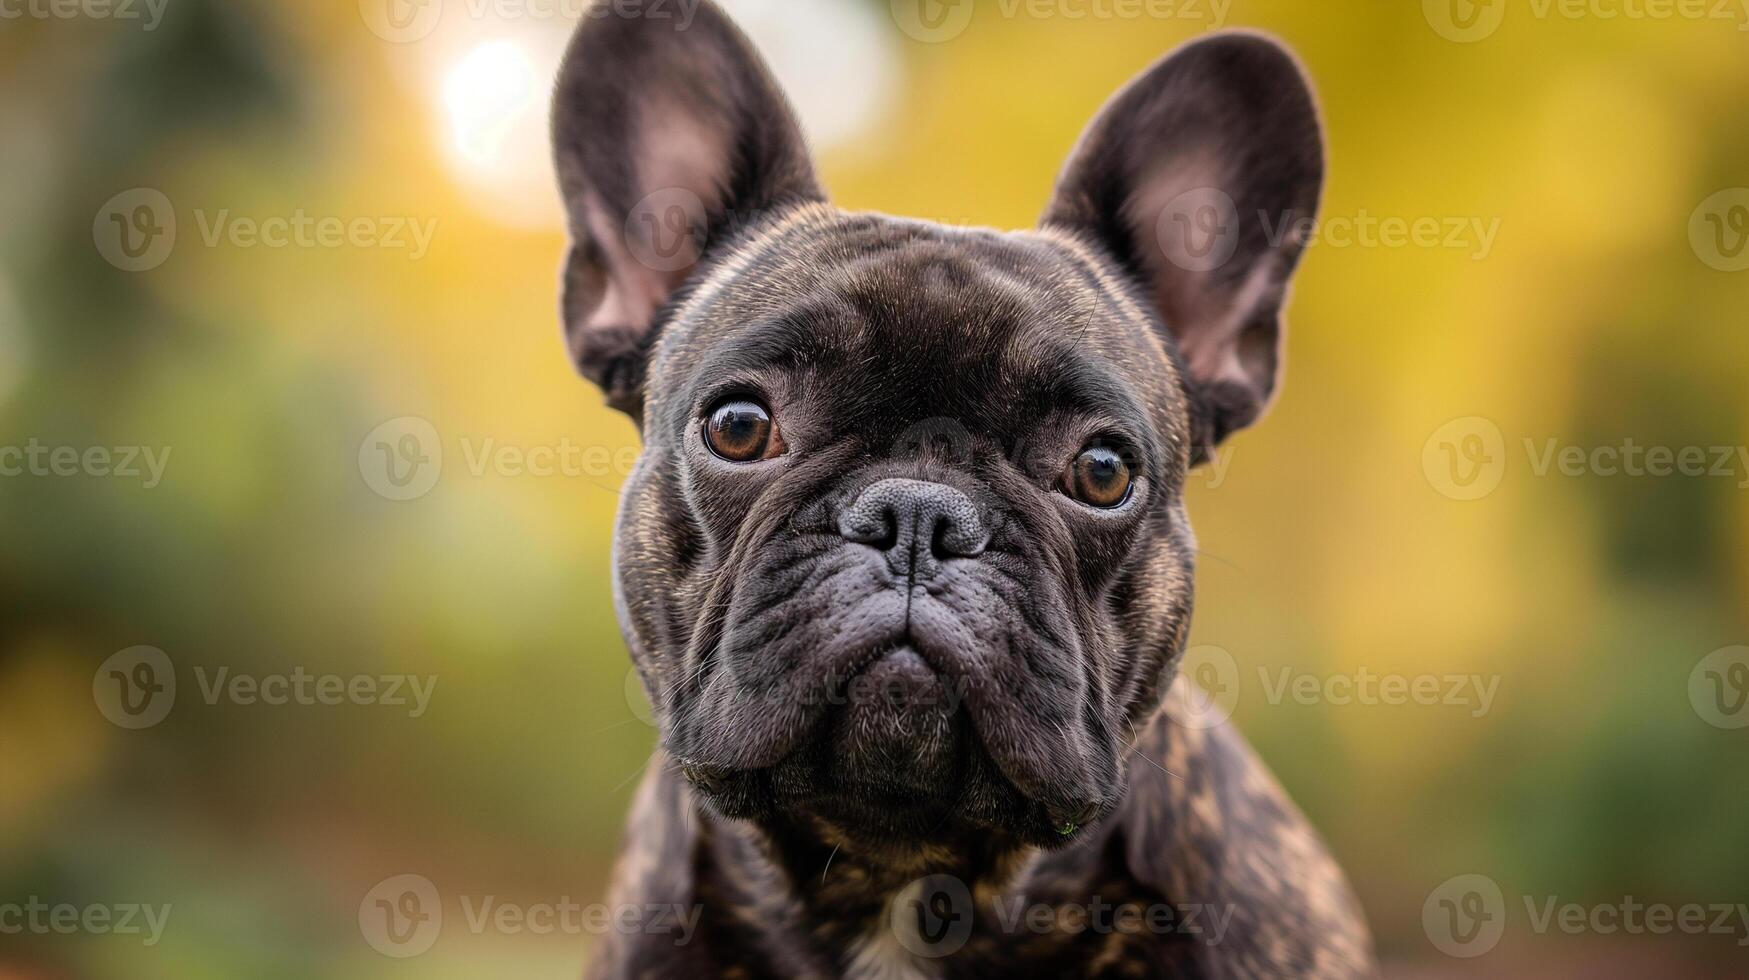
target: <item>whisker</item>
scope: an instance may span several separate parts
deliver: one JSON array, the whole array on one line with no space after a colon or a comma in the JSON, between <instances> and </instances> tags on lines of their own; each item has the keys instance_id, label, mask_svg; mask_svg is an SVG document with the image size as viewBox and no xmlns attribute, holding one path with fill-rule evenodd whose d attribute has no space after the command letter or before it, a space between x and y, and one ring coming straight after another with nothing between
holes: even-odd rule
<instances>
[{"instance_id":1,"label":"whisker","mask_svg":"<svg viewBox=\"0 0 1749 980\"><path fill-rule=\"evenodd\" d=\"M1132 719L1124 719L1131 730L1132 743L1129 749L1125 752L1125 756L1135 755L1142 744ZM1163 773L1182 781L1183 777L1169 770L1145 754L1136 756L1147 762Z\"/></svg>"},{"instance_id":2,"label":"whisker","mask_svg":"<svg viewBox=\"0 0 1749 980\"><path fill-rule=\"evenodd\" d=\"M641 773L648 767L650 759L646 758L640 766L625 778L615 785L609 792L612 793L616 792L622 788Z\"/></svg>"},{"instance_id":3,"label":"whisker","mask_svg":"<svg viewBox=\"0 0 1749 980\"><path fill-rule=\"evenodd\" d=\"M1248 569L1234 562L1200 548L1194 548L1191 552L1200 559L1207 558L1228 568L1248 575Z\"/></svg>"},{"instance_id":4,"label":"whisker","mask_svg":"<svg viewBox=\"0 0 1749 980\"><path fill-rule=\"evenodd\" d=\"M842 845L841 841L839 844L835 846L829 855L821 876L821 882L823 886L827 878L826 877L833 859Z\"/></svg>"},{"instance_id":5,"label":"whisker","mask_svg":"<svg viewBox=\"0 0 1749 980\"><path fill-rule=\"evenodd\" d=\"M643 722L642 718L634 717L622 720L594 730L583 733L585 737L590 736L598 735L634 722Z\"/></svg>"}]
</instances>

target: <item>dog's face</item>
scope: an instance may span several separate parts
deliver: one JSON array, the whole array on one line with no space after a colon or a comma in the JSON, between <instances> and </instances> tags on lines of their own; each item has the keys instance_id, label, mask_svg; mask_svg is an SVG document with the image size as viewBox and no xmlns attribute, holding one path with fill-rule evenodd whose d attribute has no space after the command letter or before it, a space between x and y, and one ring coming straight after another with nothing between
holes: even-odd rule
<instances>
[{"instance_id":1,"label":"dog's face","mask_svg":"<svg viewBox=\"0 0 1749 980\"><path fill-rule=\"evenodd\" d=\"M1190 46L1140 77L1104 110L1073 155L1038 231L1005 233L838 212L826 204L793 116L746 40L708 3L687 30L623 7L580 28L559 81L553 129L574 240L564 275L566 330L577 365L642 425L646 449L625 490L615 553L619 606L631 651L660 717L664 744L705 797L726 814L761 819L802 812L855 835L915 838L951 825L991 829L1037 845L1060 843L1116 803L1123 789L1123 747L1164 695L1189 626L1194 546L1180 494L1187 472L1226 435L1258 418L1277 384L1281 299L1304 242L1280 235L1314 215L1323 167L1312 99L1293 61L1262 38L1226 35Z\"/></svg>"}]
</instances>

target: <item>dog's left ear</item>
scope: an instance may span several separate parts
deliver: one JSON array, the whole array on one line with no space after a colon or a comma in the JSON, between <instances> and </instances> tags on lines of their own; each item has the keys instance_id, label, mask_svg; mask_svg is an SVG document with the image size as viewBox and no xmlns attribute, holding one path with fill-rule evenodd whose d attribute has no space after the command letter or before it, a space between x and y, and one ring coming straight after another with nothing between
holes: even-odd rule
<instances>
[{"instance_id":1,"label":"dog's left ear","mask_svg":"<svg viewBox=\"0 0 1749 980\"><path fill-rule=\"evenodd\" d=\"M1277 389L1282 347L1281 306L1319 203L1324 167L1321 131L1309 85L1294 59L1276 43L1255 34L1226 34L1189 44L1149 69L1115 96L1091 125L1070 158L1041 224L1066 229L1105 248L1136 281L1150 300L1181 355L1192 412L1195 461L1204 460L1220 440L1259 419Z\"/></svg>"},{"instance_id":2,"label":"dog's left ear","mask_svg":"<svg viewBox=\"0 0 1749 980\"><path fill-rule=\"evenodd\" d=\"M659 311L692 275L707 249L726 235L800 202L825 200L798 122L774 79L749 41L716 5L705 0L689 20L678 19L662 0L617 0L592 7L571 41L554 92L552 127L556 165L572 238L563 273L562 313L568 346L579 371L603 389L609 404L637 418L641 415L645 364Z\"/></svg>"}]
</instances>

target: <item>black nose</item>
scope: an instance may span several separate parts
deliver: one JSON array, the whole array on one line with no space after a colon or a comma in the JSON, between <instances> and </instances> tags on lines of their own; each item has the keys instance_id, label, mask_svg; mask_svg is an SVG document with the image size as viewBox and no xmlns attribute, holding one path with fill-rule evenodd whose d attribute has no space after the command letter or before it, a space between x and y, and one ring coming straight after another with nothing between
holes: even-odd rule
<instances>
[{"instance_id":1,"label":"black nose","mask_svg":"<svg viewBox=\"0 0 1749 980\"><path fill-rule=\"evenodd\" d=\"M970 558L982 554L989 537L977 507L963 492L943 484L907 479L885 479L868 486L839 517L839 532L847 540L867 545L884 552L889 566L896 575L933 574L939 562L952 558Z\"/></svg>"}]
</instances>

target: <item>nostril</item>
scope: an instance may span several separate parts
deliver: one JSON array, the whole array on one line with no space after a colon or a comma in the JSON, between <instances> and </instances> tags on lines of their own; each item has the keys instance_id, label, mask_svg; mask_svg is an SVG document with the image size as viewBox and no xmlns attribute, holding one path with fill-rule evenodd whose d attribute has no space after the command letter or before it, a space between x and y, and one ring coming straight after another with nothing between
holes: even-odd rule
<instances>
[{"instance_id":1,"label":"nostril","mask_svg":"<svg viewBox=\"0 0 1749 980\"><path fill-rule=\"evenodd\" d=\"M937 518L931 540L933 554L939 560L976 557L984 551L987 541L985 535L955 520L951 516L944 514Z\"/></svg>"},{"instance_id":2,"label":"nostril","mask_svg":"<svg viewBox=\"0 0 1749 980\"><path fill-rule=\"evenodd\" d=\"M882 551L891 550L898 542L898 523L896 514L890 504L871 508L859 507L846 514L840 524L841 537L853 542L868 545Z\"/></svg>"},{"instance_id":3,"label":"nostril","mask_svg":"<svg viewBox=\"0 0 1749 980\"><path fill-rule=\"evenodd\" d=\"M884 507L880 511L875 522L875 531L866 542L881 550L890 550L896 545L899 537L897 516L892 507Z\"/></svg>"}]
</instances>

